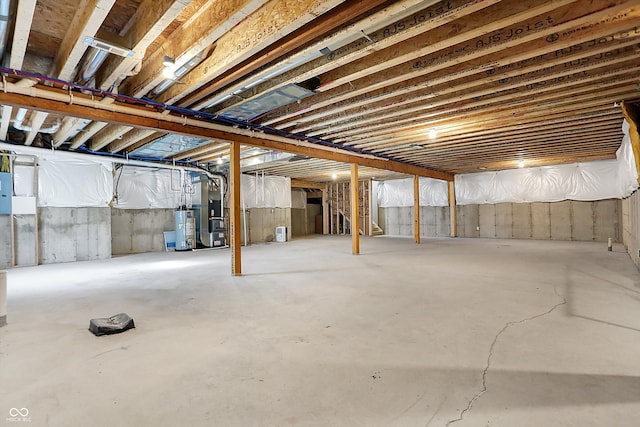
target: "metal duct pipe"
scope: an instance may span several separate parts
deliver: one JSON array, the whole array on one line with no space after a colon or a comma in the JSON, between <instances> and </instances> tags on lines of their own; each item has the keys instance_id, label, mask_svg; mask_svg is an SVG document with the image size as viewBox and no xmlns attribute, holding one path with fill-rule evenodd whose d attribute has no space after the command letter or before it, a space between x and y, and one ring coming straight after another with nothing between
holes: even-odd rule
<instances>
[{"instance_id":1,"label":"metal duct pipe","mask_svg":"<svg viewBox=\"0 0 640 427\"><path fill-rule=\"evenodd\" d=\"M27 111L28 110L24 108L20 108L17 112L15 117L13 121L13 127L19 130L28 131L30 130L30 128L25 126L23 126L23 122L26 116Z\"/></svg>"},{"instance_id":2,"label":"metal duct pipe","mask_svg":"<svg viewBox=\"0 0 640 427\"><path fill-rule=\"evenodd\" d=\"M9 31L8 32L10 17L10 12L11 0L0 0L0 62L2 62L4 55L8 39Z\"/></svg>"},{"instance_id":3,"label":"metal duct pipe","mask_svg":"<svg viewBox=\"0 0 640 427\"><path fill-rule=\"evenodd\" d=\"M28 132L32 130L31 126L24 125L23 123L27 113L27 109L21 107L17 112L14 120L13 121L13 128L23 131ZM59 129L61 125L61 121L58 119L55 124L49 127L39 129L38 133L43 133L50 134L54 133Z\"/></svg>"},{"instance_id":4,"label":"metal duct pipe","mask_svg":"<svg viewBox=\"0 0 640 427\"><path fill-rule=\"evenodd\" d=\"M50 127L44 128L40 128L38 131L39 133L52 134L58 131L61 126L61 122L60 119L57 119L55 124L51 125Z\"/></svg>"},{"instance_id":5,"label":"metal duct pipe","mask_svg":"<svg viewBox=\"0 0 640 427\"><path fill-rule=\"evenodd\" d=\"M84 61L81 64L76 83L85 84L89 82L94 78L96 73L98 69L102 64L108 56L108 52L104 50L98 49L92 47L88 51Z\"/></svg>"}]
</instances>

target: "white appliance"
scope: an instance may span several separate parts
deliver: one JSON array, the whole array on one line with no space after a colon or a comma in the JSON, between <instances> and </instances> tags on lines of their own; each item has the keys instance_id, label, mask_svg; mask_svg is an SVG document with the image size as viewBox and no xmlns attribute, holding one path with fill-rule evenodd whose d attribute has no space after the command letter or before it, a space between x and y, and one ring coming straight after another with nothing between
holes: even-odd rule
<instances>
[{"instance_id":1,"label":"white appliance","mask_svg":"<svg viewBox=\"0 0 640 427\"><path fill-rule=\"evenodd\" d=\"M277 242L286 242L287 240L287 230L286 226L277 226L276 229L275 238Z\"/></svg>"}]
</instances>

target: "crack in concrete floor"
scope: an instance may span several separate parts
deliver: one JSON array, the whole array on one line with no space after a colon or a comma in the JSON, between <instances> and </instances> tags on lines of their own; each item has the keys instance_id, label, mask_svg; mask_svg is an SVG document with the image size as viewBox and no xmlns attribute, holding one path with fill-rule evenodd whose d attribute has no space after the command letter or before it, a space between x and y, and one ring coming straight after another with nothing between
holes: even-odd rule
<instances>
[{"instance_id":1,"label":"crack in concrete floor","mask_svg":"<svg viewBox=\"0 0 640 427\"><path fill-rule=\"evenodd\" d=\"M558 293L556 287L554 287L554 292L558 297L562 298L562 301L556 304L545 312L519 320L507 322L498 332L495 336L490 346L486 364L482 374L482 389L470 399L466 407L462 410L457 418L448 421L444 427L448 427L453 424L461 421L464 419L464 415L470 411L477 400L488 391L486 382L486 378L491 365L491 359L493 355L494 348L497 344L498 340L503 333L512 326L525 323L547 315L551 313L560 306L568 304L566 298Z\"/></svg>"}]
</instances>

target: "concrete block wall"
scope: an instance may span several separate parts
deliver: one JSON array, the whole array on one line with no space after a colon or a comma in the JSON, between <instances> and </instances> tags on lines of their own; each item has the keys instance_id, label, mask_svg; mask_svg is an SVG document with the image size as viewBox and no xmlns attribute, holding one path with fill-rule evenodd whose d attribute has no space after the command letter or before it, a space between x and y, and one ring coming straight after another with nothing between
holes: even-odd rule
<instances>
[{"instance_id":1,"label":"concrete block wall","mask_svg":"<svg viewBox=\"0 0 640 427\"><path fill-rule=\"evenodd\" d=\"M39 262L44 264L101 259L105 259L111 257L111 223L110 208L64 208L44 207L38 209L38 242ZM17 266L31 265L36 264L35 237L35 215L14 215L15 262ZM0 216L0 268L6 268L11 266L11 241L10 216Z\"/></svg>"},{"instance_id":2,"label":"concrete block wall","mask_svg":"<svg viewBox=\"0 0 640 427\"><path fill-rule=\"evenodd\" d=\"M175 230L175 209L112 209L111 214L111 249L113 255L117 255L148 252L159 252L165 250L163 232Z\"/></svg>"},{"instance_id":3,"label":"concrete block wall","mask_svg":"<svg viewBox=\"0 0 640 427\"><path fill-rule=\"evenodd\" d=\"M40 262L44 264L101 259L111 258L111 208L49 208L39 208L40 255Z\"/></svg>"},{"instance_id":4,"label":"concrete block wall","mask_svg":"<svg viewBox=\"0 0 640 427\"><path fill-rule=\"evenodd\" d=\"M621 200L610 199L593 202L567 201L548 203L507 203L491 205L466 205L457 207L458 233L459 237L505 238L551 240L596 241L606 242L610 236L615 241L621 241Z\"/></svg>"},{"instance_id":5,"label":"concrete block wall","mask_svg":"<svg viewBox=\"0 0 640 427\"><path fill-rule=\"evenodd\" d=\"M316 233L315 232L315 217L323 212L321 205L313 204L308 204L305 209L291 209L291 224L292 236L302 236Z\"/></svg>"},{"instance_id":6,"label":"concrete block wall","mask_svg":"<svg viewBox=\"0 0 640 427\"><path fill-rule=\"evenodd\" d=\"M11 239L10 228L10 215L0 215L0 268L8 268L11 264L11 250L10 243Z\"/></svg>"},{"instance_id":7,"label":"concrete block wall","mask_svg":"<svg viewBox=\"0 0 640 427\"><path fill-rule=\"evenodd\" d=\"M308 229L306 209L299 209L291 208L291 222L292 236L303 236L307 234L307 227Z\"/></svg>"},{"instance_id":8,"label":"concrete block wall","mask_svg":"<svg viewBox=\"0 0 640 427\"><path fill-rule=\"evenodd\" d=\"M631 258L636 265L640 268L640 192L637 191L622 201L623 242Z\"/></svg>"},{"instance_id":9,"label":"concrete block wall","mask_svg":"<svg viewBox=\"0 0 640 427\"><path fill-rule=\"evenodd\" d=\"M245 244L244 240L245 232L244 225L245 217L248 225L246 232L248 244L263 243L275 241L275 228L278 226L287 226L288 241L292 236L292 208L252 208L246 210L245 213L241 213L241 238L242 244Z\"/></svg>"},{"instance_id":10,"label":"concrete block wall","mask_svg":"<svg viewBox=\"0 0 640 427\"><path fill-rule=\"evenodd\" d=\"M413 236L413 207L391 207L389 208L379 208L378 213L379 224L384 231L386 235L395 236ZM449 207L429 207L421 206L420 211L421 235L425 237L446 237L450 235L450 228Z\"/></svg>"}]
</instances>

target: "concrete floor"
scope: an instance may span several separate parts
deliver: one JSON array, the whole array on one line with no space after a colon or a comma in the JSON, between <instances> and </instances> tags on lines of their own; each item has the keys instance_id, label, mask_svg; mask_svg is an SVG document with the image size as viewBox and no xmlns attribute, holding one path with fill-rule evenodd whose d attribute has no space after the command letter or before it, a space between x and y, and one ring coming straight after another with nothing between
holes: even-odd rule
<instances>
[{"instance_id":1,"label":"concrete floor","mask_svg":"<svg viewBox=\"0 0 640 427\"><path fill-rule=\"evenodd\" d=\"M229 250L133 255L106 260L15 269L9 272L8 326L0 329L0 425L24 425L21 417L9 417L10 408L27 408L31 426L486 426L638 426L640 406L640 275L621 246L609 253L603 243L462 239L427 240L418 246L408 239L364 238L360 257L351 256L348 237L318 237L244 248L245 277L230 277ZM94 337L87 329L91 317L104 317L125 311L135 319L137 328L119 335Z\"/></svg>"}]
</instances>

